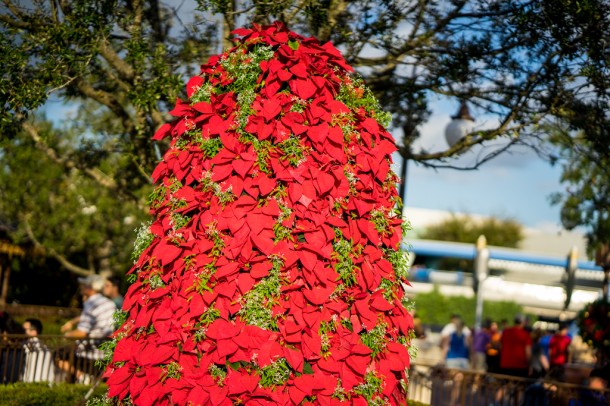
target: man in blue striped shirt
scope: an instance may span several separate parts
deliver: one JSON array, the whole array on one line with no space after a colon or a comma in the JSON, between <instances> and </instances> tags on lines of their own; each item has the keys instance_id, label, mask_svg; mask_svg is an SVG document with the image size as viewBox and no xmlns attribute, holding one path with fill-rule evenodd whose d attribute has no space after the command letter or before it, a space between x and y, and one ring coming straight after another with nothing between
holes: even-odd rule
<instances>
[{"instance_id":1,"label":"man in blue striped shirt","mask_svg":"<svg viewBox=\"0 0 610 406\"><path fill-rule=\"evenodd\" d=\"M76 374L77 379L82 380L83 372L90 374L96 374L94 362L103 357L103 353L98 347L101 342L112 334L114 327L113 316L116 309L114 302L101 294L105 280L101 275L93 274L78 279L83 300L83 309L81 315L63 325L61 329L65 337L82 339L77 342L77 348L75 354L75 361L76 371L72 370L67 359L58 360L58 366L62 369Z\"/></svg>"}]
</instances>

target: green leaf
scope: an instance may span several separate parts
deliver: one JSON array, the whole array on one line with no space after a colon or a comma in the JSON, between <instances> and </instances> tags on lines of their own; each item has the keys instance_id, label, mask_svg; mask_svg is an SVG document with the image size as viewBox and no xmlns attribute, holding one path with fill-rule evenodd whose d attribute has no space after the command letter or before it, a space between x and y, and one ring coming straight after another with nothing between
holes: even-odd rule
<instances>
[{"instance_id":1,"label":"green leaf","mask_svg":"<svg viewBox=\"0 0 610 406\"><path fill-rule=\"evenodd\" d=\"M296 51L299 47L300 45L298 41L294 40L289 40L288 44L290 48Z\"/></svg>"},{"instance_id":2,"label":"green leaf","mask_svg":"<svg viewBox=\"0 0 610 406\"><path fill-rule=\"evenodd\" d=\"M309 362L304 362L303 370L303 374L314 374L314 372L312 368L311 364L307 363Z\"/></svg>"}]
</instances>

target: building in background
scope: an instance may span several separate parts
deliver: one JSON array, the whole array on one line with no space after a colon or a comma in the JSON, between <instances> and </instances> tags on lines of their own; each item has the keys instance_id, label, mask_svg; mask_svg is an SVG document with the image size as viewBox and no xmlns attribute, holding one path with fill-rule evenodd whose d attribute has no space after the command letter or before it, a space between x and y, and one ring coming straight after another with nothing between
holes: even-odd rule
<instances>
[{"instance_id":1,"label":"building in background","mask_svg":"<svg viewBox=\"0 0 610 406\"><path fill-rule=\"evenodd\" d=\"M550 317L571 318L588 303L599 297L604 273L586 257L586 239L581 233L549 228L524 228L524 238L517 249L490 247L489 273L481 292L484 300L497 301L504 300L518 302L526 312ZM455 213L444 211L407 207L405 213L413 229L406 237L406 247L411 251L410 260L412 264L410 279L412 286L406 291L413 293L431 291L436 285L441 293L448 295L474 296L472 266L476 251L475 245L454 242L423 240L417 238L427 226L442 222ZM571 252L578 255L572 261L573 275L568 272ZM472 219L485 217L469 214Z\"/></svg>"}]
</instances>

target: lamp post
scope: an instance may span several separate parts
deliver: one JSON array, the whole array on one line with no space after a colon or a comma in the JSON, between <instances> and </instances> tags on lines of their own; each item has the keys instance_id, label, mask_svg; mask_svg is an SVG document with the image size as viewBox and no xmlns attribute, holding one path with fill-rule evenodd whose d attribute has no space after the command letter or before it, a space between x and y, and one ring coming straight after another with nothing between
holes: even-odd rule
<instances>
[{"instance_id":1,"label":"lamp post","mask_svg":"<svg viewBox=\"0 0 610 406\"><path fill-rule=\"evenodd\" d=\"M483 304L483 285L488 275L488 264L490 255L485 236L482 235L478 237L476 244L476 254L474 264L474 282L476 286L476 299L475 322L475 331L480 329L482 324Z\"/></svg>"},{"instance_id":2,"label":"lamp post","mask_svg":"<svg viewBox=\"0 0 610 406\"><path fill-rule=\"evenodd\" d=\"M464 137L471 132L474 126L474 120L469 111L466 101L462 100L458 111L456 115L451 117L452 121L447 126L445 130L445 136L448 146L452 147Z\"/></svg>"},{"instance_id":3,"label":"lamp post","mask_svg":"<svg viewBox=\"0 0 610 406\"><path fill-rule=\"evenodd\" d=\"M575 284L575 275L578 265L578 251L576 246L573 246L568 255L565 270L565 292L566 296L563 310L567 310L570 304Z\"/></svg>"},{"instance_id":4,"label":"lamp post","mask_svg":"<svg viewBox=\"0 0 610 406\"><path fill-rule=\"evenodd\" d=\"M457 114L451 117L452 119L445 129L445 136L447 142L450 148L472 131L474 124L474 119L469 111L466 101L462 99ZM406 124L403 128L403 139L405 151L402 154L402 161L400 179L399 195L403 201L402 215L404 219L407 200L407 186L408 164L411 151L411 143L413 139L410 135L414 133L414 128L409 128Z\"/></svg>"},{"instance_id":5,"label":"lamp post","mask_svg":"<svg viewBox=\"0 0 610 406\"><path fill-rule=\"evenodd\" d=\"M403 219L405 218L406 198L407 186L407 182L408 166L409 158L405 152L402 156L402 161L400 178L399 191L399 195L402 200L403 205L402 206L402 210L401 214Z\"/></svg>"}]
</instances>

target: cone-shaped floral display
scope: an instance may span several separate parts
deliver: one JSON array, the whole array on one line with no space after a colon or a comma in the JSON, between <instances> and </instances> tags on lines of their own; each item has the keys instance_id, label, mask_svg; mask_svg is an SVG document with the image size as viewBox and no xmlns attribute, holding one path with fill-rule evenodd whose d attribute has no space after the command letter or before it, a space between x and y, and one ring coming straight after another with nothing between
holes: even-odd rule
<instances>
[{"instance_id":1,"label":"cone-shaped floral display","mask_svg":"<svg viewBox=\"0 0 610 406\"><path fill-rule=\"evenodd\" d=\"M386 128L388 119L362 81L348 74L352 70L333 46L289 32L280 24L235 31L241 38L229 52L212 58L187 85L188 102L179 100L171 113L177 120L160 128L153 139L171 138L171 146L152 175L157 186L151 197L152 225L143 227L136 242L135 265L130 272L133 282L124 302L125 321L115 334L114 351L106 372L109 396L138 405L267 405L342 404L365 405L404 404L412 318L405 309L402 283L406 282L406 260L399 248L402 222L397 211L396 175L389 169L395 144Z\"/></svg>"}]
</instances>

